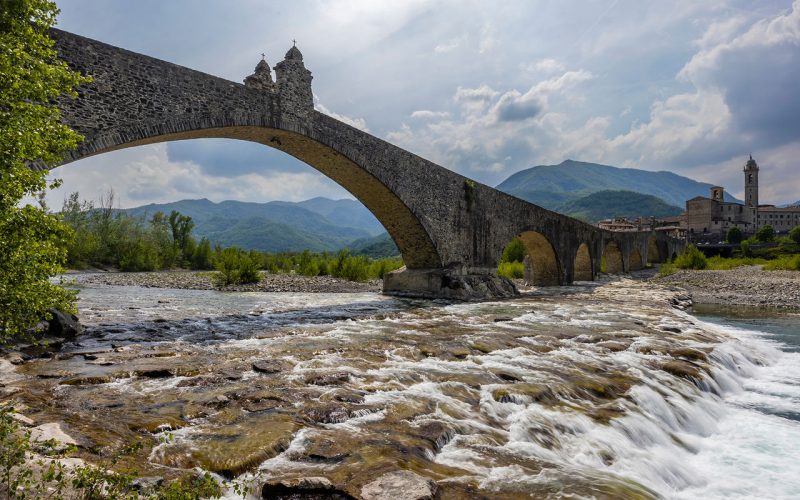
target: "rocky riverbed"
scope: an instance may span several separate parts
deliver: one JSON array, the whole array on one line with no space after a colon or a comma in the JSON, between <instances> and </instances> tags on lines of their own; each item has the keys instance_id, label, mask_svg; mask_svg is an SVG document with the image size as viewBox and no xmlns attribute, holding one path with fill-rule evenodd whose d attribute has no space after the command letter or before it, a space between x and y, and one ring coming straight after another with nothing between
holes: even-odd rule
<instances>
[{"instance_id":1,"label":"rocky riverbed","mask_svg":"<svg viewBox=\"0 0 800 500\"><path fill-rule=\"evenodd\" d=\"M311 277L295 274L278 273L274 274L263 272L261 281L255 284L237 285L229 285L221 288L216 286L212 280L213 272L182 271L162 271L158 272L76 272L68 275L68 279L74 279L77 283L116 286L135 286L147 288L161 288L232 291L239 292L286 292L309 293L347 293L380 292L382 288L382 280L372 280L364 282L357 282L326 276Z\"/></svg>"},{"instance_id":2,"label":"rocky riverbed","mask_svg":"<svg viewBox=\"0 0 800 500\"><path fill-rule=\"evenodd\" d=\"M765 271L759 266L745 266L728 270L681 270L669 276L652 278L655 283L667 285L677 285L690 291L694 300L698 303L789 308L800 308L800 271Z\"/></svg>"}]
</instances>

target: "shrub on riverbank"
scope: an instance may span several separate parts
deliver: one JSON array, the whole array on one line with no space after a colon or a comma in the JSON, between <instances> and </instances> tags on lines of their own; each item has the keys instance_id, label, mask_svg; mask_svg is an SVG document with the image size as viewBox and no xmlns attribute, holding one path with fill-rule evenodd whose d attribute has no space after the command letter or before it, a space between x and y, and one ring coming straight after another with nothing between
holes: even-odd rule
<instances>
[{"instance_id":1,"label":"shrub on riverbank","mask_svg":"<svg viewBox=\"0 0 800 500\"><path fill-rule=\"evenodd\" d=\"M230 247L223 249L218 249L214 255L215 267L217 271L213 278L214 282L217 286L222 286L240 284L258 283L261 279L260 272L260 260L257 252L248 252L236 247Z\"/></svg>"},{"instance_id":2,"label":"shrub on riverbank","mask_svg":"<svg viewBox=\"0 0 800 500\"><path fill-rule=\"evenodd\" d=\"M328 276L355 281L366 281L372 279L382 279L386 273L396 270L404 265L402 258L397 257L374 259L361 255L352 255L348 250L343 250L336 254L326 253L313 253L307 250L301 253L282 253L274 254L266 253L262 254L262 268L274 274L282 272L287 273L294 272L306 276Z\"/></svg>"},{"instance_id":3,"label":"shrub on riverbank","mask_svg":"<svg viewBox=\"0 0 800 500\"><path fill-rule=\"evenodd\" d=\"M705 269L707 266L707 259L703 253L695 245L689 245L683 253L674 259L673 263L676 268L683 269Z\"/></svg>"}]
</instances>

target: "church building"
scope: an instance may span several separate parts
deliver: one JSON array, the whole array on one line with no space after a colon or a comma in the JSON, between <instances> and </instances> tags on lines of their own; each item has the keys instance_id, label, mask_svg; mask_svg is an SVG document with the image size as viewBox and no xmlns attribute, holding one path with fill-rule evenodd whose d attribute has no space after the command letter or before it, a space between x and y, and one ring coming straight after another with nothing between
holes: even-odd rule
<instances>
[{"instance_id":1,"label":"church building","mask_svg":"<svg viewBox=\"0 0 800 500\"><path fill-rule=\"evenodd\" d=\"M759 205L758 181L759 167L751 155L744 168L744 182L745 200L743 204L724 200L724 187L717 186L711 187L710 198L699 196L686 201L686 219L689 240L723 241L729 228L738 227L745 234L752 234L765 225L770 225L779 233L785 233L800 224L800 206L781 208L771 205Z\"/></svg>"}]
</instances>

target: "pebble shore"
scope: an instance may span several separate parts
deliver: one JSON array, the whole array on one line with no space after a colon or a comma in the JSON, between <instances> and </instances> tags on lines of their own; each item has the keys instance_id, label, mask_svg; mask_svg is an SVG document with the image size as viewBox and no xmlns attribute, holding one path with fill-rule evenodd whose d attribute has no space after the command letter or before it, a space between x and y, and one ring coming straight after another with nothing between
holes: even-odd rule
<instances>
[{"instance_id":1,"label":"pebble shore","mask_svg":"<svg viewBox=\"0 0 800 500\"><path fill-rule=\"evenodd\" d=\"M637 274L638 279L648 279L657 284L682 287L690 292L695 303L791 308L800 308L800 271L765 271L759 266L745 266L729 270L681 270L669 276L660 276L642 272ZM162 271L158 272L124 273L114 272L87 272L71 273L66 277L80 283L119 286L136 286L148 288L172 288L206 290L279 292L320 293L348 293L381 292L383 280L373 280L365 282L354 282L327 276L310 277L294 274L276 274L262 273L262 281L256 284L234 285L218 288L212 281L212 273L191 271Z\"/></svg>"},{"instance_id":2,"label":"pebble shore","mask_svg":"<svg viewBox=\"0 0 800 500\"><path fill-rule=\"evenodd\" d=\"M73 273L66 275L66 279L73 279L78 283L111 285L112 286L135 286L149 288L168 288L206 290L274 292L323 293L347 293L380 292L382 288L382 280L372 280L365 282L354 282L328 276L309 277L295 274L277 274L263 273L260 283L243 285L231 285L220 288L214 285L211 272L183 271L161 271L159 272L129 272Z\"/></svg>"},{"instance_id":3,"label":"pebble shore","mask_svg":"<svg viewBox=\"0 0 800 500\"><path fill-rule=\"evenodd\" d=\"M688 290L696 303L752 306L790 308L800 308L800 271L765 271L759 266L744 266L728 270L681 270L669 276L651 278L654 283L679 286Z\"/></svg>"}]
</instances>

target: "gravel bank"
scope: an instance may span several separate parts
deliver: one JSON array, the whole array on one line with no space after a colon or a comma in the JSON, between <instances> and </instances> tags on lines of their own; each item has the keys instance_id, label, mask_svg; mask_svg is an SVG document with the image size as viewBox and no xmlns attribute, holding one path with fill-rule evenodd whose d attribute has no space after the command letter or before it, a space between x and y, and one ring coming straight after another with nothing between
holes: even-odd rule
<instances>
[{"instance_id":1,"label":"gravel bank","mask_svg":"<svg viewBox=\"0 0 800 500\"><path fill-rule=\"evenodd\" d=\"M691 292L695 302L699 303L793 308L800 308L800 271L765 271L759 266L745 266L723 271L709 270L681 270L674 274L664 277L656 277L651 280L660 284L681 286Z\"/></svg>"},{"instance_id":2,"label":"gravel bank","mask_svg":"<svg viewBox=\"0 0 800 500\"><path fill-rule=\"evenodd\" d=\"M256 284L240 285L230 285L220 289L224 291L298 292L303 293L345 293L380 292L382 288L382 280L373 280L366 282L354 282L326 276L310 277L292 274L276 274L262 273L262 281ZM210 272L182 271L162 271L160 272L142 272L132 273L114 272L92 273L71 273L66 278L74 279L79 283L112 285L117 286L136 286L150 288L170 288L208 290L219 289L213 284Z\"/></svg>"}]
</instances>

